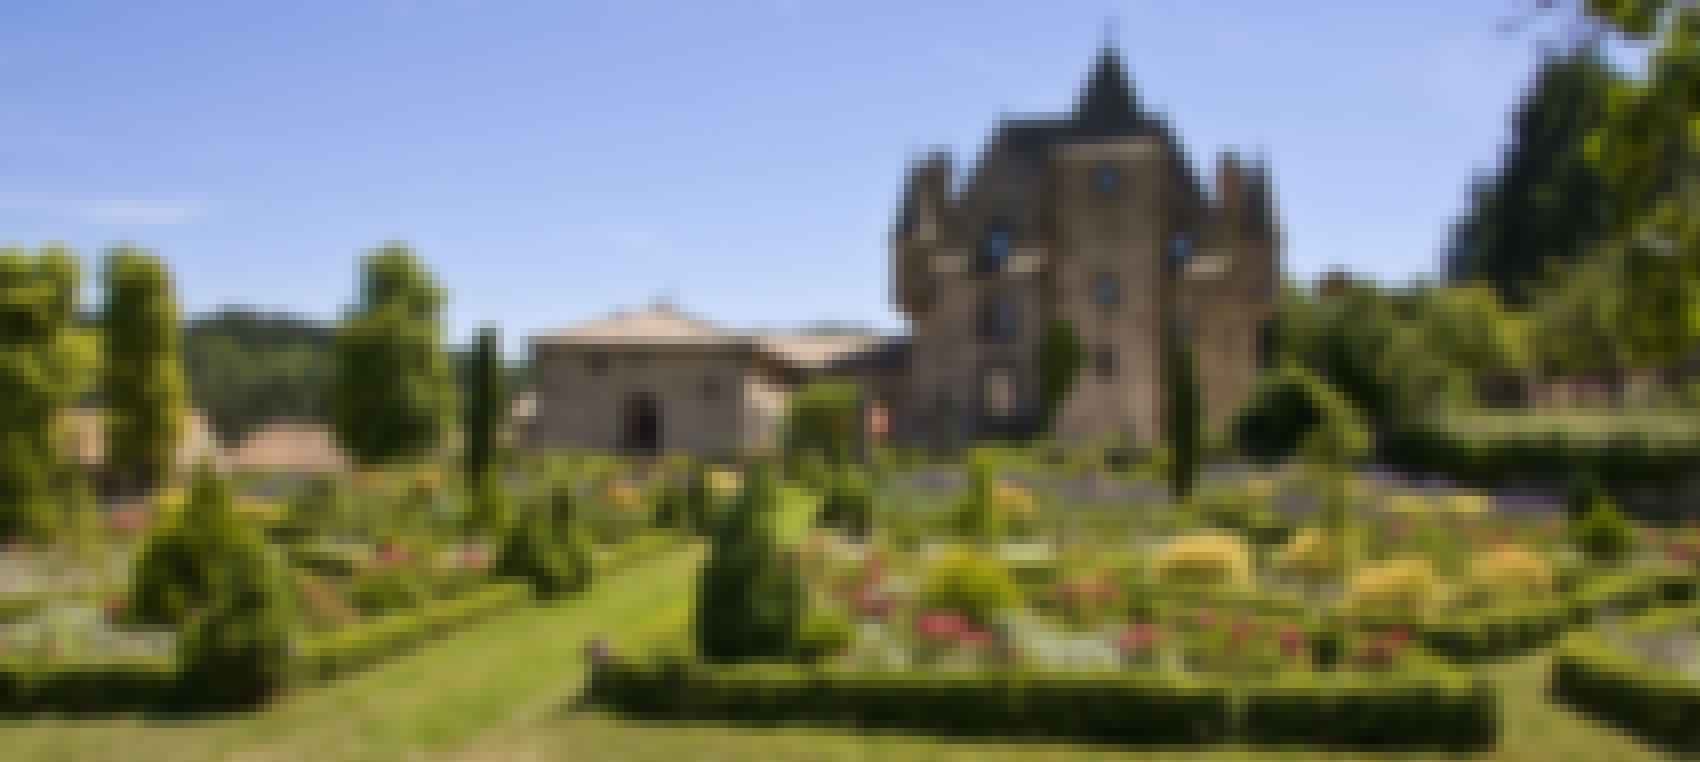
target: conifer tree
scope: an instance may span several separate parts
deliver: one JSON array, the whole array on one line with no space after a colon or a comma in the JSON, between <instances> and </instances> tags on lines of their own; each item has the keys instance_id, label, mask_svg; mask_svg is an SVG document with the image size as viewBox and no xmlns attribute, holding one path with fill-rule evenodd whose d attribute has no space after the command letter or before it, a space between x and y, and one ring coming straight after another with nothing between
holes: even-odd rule
<instances>
[{"instance_id":1,"label":"conifer tree","mask_svg":"<svg viewBox=\"0 0 1700 762\"><path fill-rule=\"evenodd\" d=\"M1060 319L1047 321L1042 333L1038 350L1039 387L1041 430L1049 431L1055 423L1055 417L1062 403L1073 389L1084 360L1084 350L1071 322Z\"/></svg>"},{"instance_id":2,"label":"conifer tree","mask_svg":"<svg viewBox=\"0 0 1700 762\"><path fill-rule=\"evenodd\" d=\"M64 412L85 390L95 357L93 336L77 327L82 270L64 247L48 246L34 256L19 249L0 249L0 445L6 447L0 461L0 540L47 540L53 531L65 496L57 493L52 475L66 465Z\"/></svg>"},{"instance_id":3,"label":"conifer tree","mask_svg":"<svg viewBox=\"0 0 1700 762\"><path fill-rule=\"evenodd\" d=\"M1167 429L1168 454L1168 476L1172 494L1177 502L1189 499L1197 482L1202 463L1202 426L1199 395L1192 348L1177 339L1171 342L1167 367L1165 391L1168 403L1164 422Z\"/></svg>"},{"instance_id":4,"label":"conifer tree","mask_svg":"<svg viewBox=\"0 0 1700 762\"><path fill-rule=\"evenodd\" d=\"M133 572L129 614L137 623L156 626L173 626L188 623L196 612L204 611L220 602L227 591L221 586L236 573L233 568L268 555L259 533L234 514L232 493L227 482L203 462L196 467L186 504L170 519L157 525L136 560Z\"/></svg>"},{"instance_id":5,"label":"conifer tree","mask_svg":"<svg viewBox=\"0 0 1700 762\"><path fill-rule=\"evenodd\" d=\"M497 332L493 327L486 326L480 330L472 357L472 365L463 419L464 436L463 469L466 479L470 482L479 481L488 475L495 461L497 431L501 423L506 392L504 386L506 373L501 358Z\"/></svg>"},{"instance_id":6,"label":"conifer tree","mask_svg":"<svg viewBox=\"0 0 1700 762\"><path fill-rule=\"evenodd\" d=\"M280 566L263 552L241 555L216 571L220 595L209 603L207 611L191 620L178 644L179 681L184 703L193 708L238 708L262 704L287 691L294 671L295 640L298 636L295 614Z\"/></svg>"},{"instance_id":7,"label":"conifer tree","mask_svg":"<svg viewBox=\"0 0 1700 762\"><path fill-rule=\"evenodd\" d=\"M744 477L742 492L733 509L712 535L710 556L700 572L692 635L699 655L708 662L729 663L781 658L792 654L798 646L808 596L795 557L780 546L775 533L780 502L779 487L767 464L751 465Z\"/></svg>"},{"instance_id":8,"label":"conifer tree","mask_svg":"<svg viewBox=\"0 0 1700 762\"><path fill-rule=\"evenodd\" d=\"M105 402L106 468L130 491L145 495L174 472L177 451L183 436L187 404L186 380L181 357L182 318L166 264L155 254L128 245L109 250L104 269L105 302L101 316L104 356L101 389Z\"/></svg>"},{"instance_id":9,"label":"conifer tree","mask_svg":"<svg viewBox=\"0 0 1700 762\"><path fill-rule=\"evenodd\" d=\"M446 294L406 245L391 243L365 257L360 299L337 329L334 346L335 370L331 388L331 419L340 445L362 466L395 463L428 455L443 441L454 406L453 372L442 346L441 312Z\"/></svg>"}]
</instances>

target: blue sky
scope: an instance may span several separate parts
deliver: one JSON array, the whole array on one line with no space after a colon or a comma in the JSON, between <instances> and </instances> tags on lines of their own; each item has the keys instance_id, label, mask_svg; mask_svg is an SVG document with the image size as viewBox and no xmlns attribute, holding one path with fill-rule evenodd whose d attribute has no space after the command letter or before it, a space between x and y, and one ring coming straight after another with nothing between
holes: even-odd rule
<instances>
[{"instance_id":1,"label":"blue sky","mask_svg":"<svg viewBox=\"0 0 1700 762\"><path fill-rule=\"evenodd\" d=\"M388 238L410 240L452 291L451 326L457 339L481 321L496 321L516 349L527 334L673 293L685 308L736 326L836 318L902 326L889 304L887 238L906 162L920 148L943 143L968 162L1001 114L1068 110L1111 18L1143 102L1170 117L1197 164L1207 169L1221 148L1263 149L1271 159L1286 229L1288 269L1302 278L1334 264L1396 280L1430 270L1471 175L1495 163L1511 107L1533 68L1537 35L1502 37L1497 23L1522 11L1527 0L1086 2L1074 0L291 0L134 2L11 3L0 29L0 240L30 246L59 239L90 255L121 239L157 249L170 260L188 310L239 302L330 318L355 293L358 254Z\"/></svg>"}]
</instances>

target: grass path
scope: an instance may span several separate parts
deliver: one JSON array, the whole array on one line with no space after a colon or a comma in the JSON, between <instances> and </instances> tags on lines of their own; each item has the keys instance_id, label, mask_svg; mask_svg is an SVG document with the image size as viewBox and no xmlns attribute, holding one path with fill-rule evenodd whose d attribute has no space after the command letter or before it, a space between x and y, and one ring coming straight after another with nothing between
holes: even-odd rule
<instances>
[{"instance_id":1,"label":"grass path","mask_svg":"<svg viewBox=\"0 0 1700 762\"><path fill-rule=\"evenodd\" d=\"M21 762L73 760L187 762L222 760L293 762L382 762L416 759L428 751L443 751L470 744L484 732L569 701L581 678L583 643L599 633L619 634L644 628L686 604L700 550L674 551L610 577L581 600L513 612L431 645L365 674L306 691L263 713L229 720L171 726L135 722L43 721L0 726L0 757Z\"/></svg>"}]
</instances>

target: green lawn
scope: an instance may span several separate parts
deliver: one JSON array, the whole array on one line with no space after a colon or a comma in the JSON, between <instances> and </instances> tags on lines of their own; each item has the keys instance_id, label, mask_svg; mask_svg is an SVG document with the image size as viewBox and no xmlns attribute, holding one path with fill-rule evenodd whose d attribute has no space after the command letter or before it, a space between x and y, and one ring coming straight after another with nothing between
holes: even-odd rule
<instances>
[{"instance_id":1,"label":"green lawn","mask_svg":"<svg viewBox=\"0 0 1700 762\"><path fill-rule=\"evenodd\" d=\"M166 727L134 721L36 721L0 725L0 758L17 762L57 760L193 762L200 760L277 760L371 762L417 758L419 752L448 750L468 743L495 728L544 714L574 696L583 674L581 659L584 641L600 633L615 635L677 621L688 599L700 550L672 552L609 578L581 600L512 612L366 673L306 691L265 712L233 719Z\"/></svg>"}]
</instances>

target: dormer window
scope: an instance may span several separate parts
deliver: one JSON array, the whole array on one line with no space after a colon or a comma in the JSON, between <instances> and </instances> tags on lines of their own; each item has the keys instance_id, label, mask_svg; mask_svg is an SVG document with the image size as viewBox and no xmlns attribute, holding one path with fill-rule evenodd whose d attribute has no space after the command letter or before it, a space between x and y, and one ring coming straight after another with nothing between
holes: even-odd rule
<instances>
[{"instance_id":1,"label":"dormer window","mask_svg":"<svg viewBox=\"0 0 1700 762\"><path fill-rule=\"evenodd\" d=\"M1186 233L1177 233L1171 237L1169 247L1169 256L1172 267L1177 271L1183 271L1190 261L1193 254L1193 242L1191 236Z\"/></svg>"},{"instance_id":2,"label":"dormer window","mask_svg":"<svg viewBox=\"0 0 1700 762\"><path fill-rule=\"evenodd\" d=\"M988 226L982 238L979 248L977 260L977 271L984 273L1002 272L1012 249L1012 238L1007 226L999 222Z\"/></svg>"},{"instance_id":3,"label":"dormer window","mask_svg":"<svg viewBox=\"0 0 1700 762\"><path fill-rule=\"evenodd\" d=\"M1093 185L1097 193L1102 196L1112 195L1119 189L1120 177L1117 168L1107 165L1096 167L1093 173Z\"/></svg>"}]
</instances>

